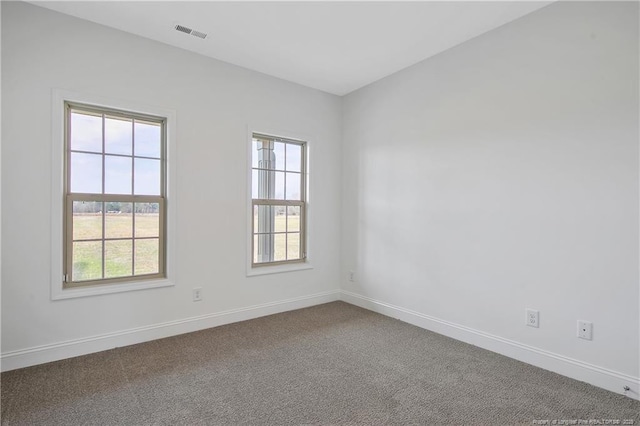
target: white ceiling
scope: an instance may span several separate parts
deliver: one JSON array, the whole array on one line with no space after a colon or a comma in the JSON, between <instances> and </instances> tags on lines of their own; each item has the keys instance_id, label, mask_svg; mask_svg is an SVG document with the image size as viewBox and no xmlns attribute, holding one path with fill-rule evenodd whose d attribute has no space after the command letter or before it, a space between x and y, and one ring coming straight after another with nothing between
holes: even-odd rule
<instances>
[{"instance_id":1,"label":"white ceiling","mask_svg":"<svg viewBox=\"0 0 640 426\"><path fill-rule=\"evenodd\" d=\"M37 5L145 37L300 84L338 95L343 95L547 5L550 1L542 2L509 1L493 2L478 1L422 2L256 2L108 1L104 2L76 1L62 2L32 1ZM205 40L174 30L176 23L209 34Z\"/></svg>"}]
</instances>

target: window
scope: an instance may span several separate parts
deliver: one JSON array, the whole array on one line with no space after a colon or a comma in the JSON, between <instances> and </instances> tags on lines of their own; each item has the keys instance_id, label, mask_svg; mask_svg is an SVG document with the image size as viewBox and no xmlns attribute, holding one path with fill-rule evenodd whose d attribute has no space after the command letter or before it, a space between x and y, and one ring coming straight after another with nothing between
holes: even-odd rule
<instances>
[{"instance_id":1,"label":"window","mask_svg":"<svg viewBox=\"0 0 640 426\"><path fill-rule=\"evenodd\" d=\"M306 258L306 142L287 139L254 133L252 139L252 267L268 265L304 262Z\"/></svg>"},{"instance_id":2,"label":"window","mask_svg":"<svg viewBox=\"0 0 640 426\"><path fill-rule=\"evenodd\" d=\"M77 287L165 277L166 165L166 119L158 117L65 102L65 171L64 288Z\"/></svg>"}]
</instances>

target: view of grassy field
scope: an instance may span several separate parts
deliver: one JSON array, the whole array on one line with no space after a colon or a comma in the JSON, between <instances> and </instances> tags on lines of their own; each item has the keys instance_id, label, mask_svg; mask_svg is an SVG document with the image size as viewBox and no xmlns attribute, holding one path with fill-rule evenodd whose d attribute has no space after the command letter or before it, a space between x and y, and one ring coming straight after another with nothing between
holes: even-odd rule
<instances>
[{"instance_id":1,"label":"view of grassy field","mask_svg":"<svg viewBox=\"0 0 640 426\"><path fill-rule=\"evenodd\" d=\"M283 215L275 215L274 232L277 232L274 236L274 261L280 261L300 258L300 216L294 215ZM260 236L254 234L254 262L258 262L258 249ZM258 230L258 215L254 214L254 232Z\"/></svg>"},{"instance_id":2,"label":"view of grassy field","mask_svg":"<svg viewBox=\"0 0 640 426\"><path fill-rule=\"evenodd\" d=\"M104 241L104 275L103 271L103 241L89 241L103 238L102 213L76 213L73 217L73 280L78 281L128 276L135 275L157 273L159 266L159 215L155 213L136 213L135 217L130 213L106 213L104 217L104 237L108 240ZM278 261L296 259L300 259L300 215L275 215L274 233L274 260ZM257 250L260 236L255 235L254 240L254 262L258 261ZM256 231L258 217L256 213L254 217Z\"/></svg>"},{"instance_id":3,"label":"view of grassy field","mask_svg":"<svg viewBox=\"0 0 640 426\"><path fill-rule=\"evenodd\" d=\"M135 233L134 230L134 215L127 213L112 214L106 213L104 230L105 238L114 240L108 240L104 242L104 278L113 278L134 275L157 273L159 265L159 215L154 213L148 214L135 213ZM73 221L73 277L74 281L97 279L103 278L102 263L103 249L101 241L85 241L102 238L102 213L90 213L88 214L74 214Z\"/></svg>"}]
</instances>

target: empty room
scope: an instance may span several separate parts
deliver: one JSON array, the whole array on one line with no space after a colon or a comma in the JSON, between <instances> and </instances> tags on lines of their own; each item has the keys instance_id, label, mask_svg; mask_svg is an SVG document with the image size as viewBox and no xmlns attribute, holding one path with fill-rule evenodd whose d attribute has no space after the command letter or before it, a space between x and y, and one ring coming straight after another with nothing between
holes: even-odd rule
<instances>
[{"instance_id":1,"label":"empty room","mask_svg":"<svg viewBox=\"0 0 640 426\"><path fill-rule=\"evenodd\" d=\"M6 425L517 425L640 424L640 46L639 1L198 2L158 1L1 1L1 338L0 352L1 424Z\"/></svg>"}]
</instances>

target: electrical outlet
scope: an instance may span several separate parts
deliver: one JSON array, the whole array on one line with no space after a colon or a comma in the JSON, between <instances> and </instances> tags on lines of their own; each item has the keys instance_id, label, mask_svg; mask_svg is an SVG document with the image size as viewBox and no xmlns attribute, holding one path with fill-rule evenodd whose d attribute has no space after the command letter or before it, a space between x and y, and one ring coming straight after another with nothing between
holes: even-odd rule
<instances>
[{"instance_id":1,"label":"electrical outlet","mask_svg":"<svg viewBox=\"0 0 640 426\"><path fill-rule=\"evenodd\" d=\"M532 327L538 328L539 326L539 311L531 309L526 309L526 325Z\"/></svg>"},{"instance_id":2,"label":"electrical outlet","mask_svg":"<svg viewBox=\"0 0 640 426\"><path fill-rule=\"evenodd\" d=\"M592 340L593 326L592 322L582 320L578 320L577 323L577 337L587 340Z\"/></svg>"},{"instance_id":3,"label":"electrical outlet","mask_svg":"<svg viewBox=\"0 0 640 426\"><path fill-rule=\"evenodd\" d=\"M202 299L202 288L194 288L192 292L194 302L203 300Z\"/></svg>"},{"instance_id":4,"label":"electrical outlet","mask_svg":"<svg viewBox=\"0 0 640 426\"><path fill-rule=\"evenodd\" d=\"M355 273L354 271L350 271L349 274L349 281L354 282L355 280Z\"/></svg>"}]
</instances>

